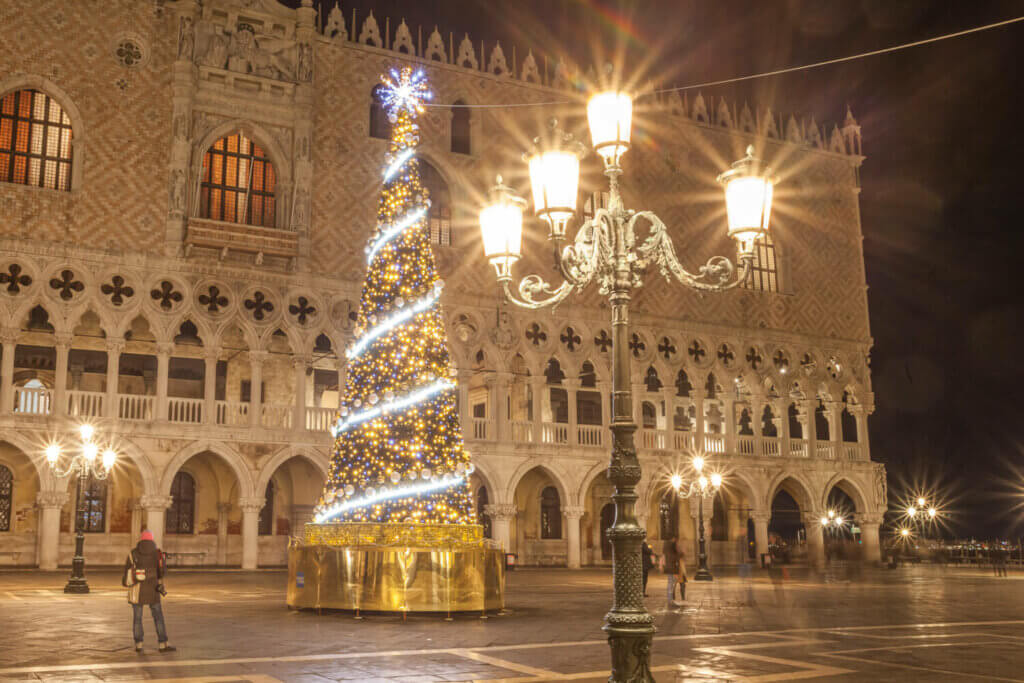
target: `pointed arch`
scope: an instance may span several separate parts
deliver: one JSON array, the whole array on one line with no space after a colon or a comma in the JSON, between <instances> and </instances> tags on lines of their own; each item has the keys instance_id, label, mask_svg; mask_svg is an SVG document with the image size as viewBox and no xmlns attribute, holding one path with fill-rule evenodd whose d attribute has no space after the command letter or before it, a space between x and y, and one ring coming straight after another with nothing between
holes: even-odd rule
<instances>
[{"instance_id":1,"label":"pointed arch","mask_svg":"<svg viewBox=\"0 0 1024 683\"><path fill-rule=\"evenodd\" d=\"M790 471L782 471L776 475L768 487L765 502L765 509L771 509L772 502L779 490L786 490L794 499L800 507L802 512L809 513L815 510L819 497L813 493L813 489L798 473Z\"/></svg>"},{"instance_id":2,"label":"pointed arch","mask_svg":"<svg viewBox=\"0 0 1024 683\"><path fill-rule=\"evenodd\" d=\"M278 451L267 460L260 464L254 490L258 492L264 492L275 472L284 464L294 458L300 458L307 461L326 479L328 475L328 464L325 458L314 450L298 447L286 446Z\"/></svg>"},{"instance_id":3,"label":"pointed arch","mask_svg":"<svg viewBox=\"0 0 1024 683\"><path fill-rule=\"evenodd\" d=\"M158 491L160 495L169 495L175 474L189 459L203 452L210 452L222 458L235 474L238 481L240 497L244 498L253 496L254 486L250 470L241 454L229 445L219 442L204 440L191 443L179 450L164 469Z\"/></svg>"},{"instance_id":4,"label":"pointed arch","mask_svg":"<svg viewBox=\"0 0 1024 683\"><path fill-rule=\"evenodd\" d=\"M861 514L867 513L869 509L868 502L868 498L859 484L858 484L845 473L837 473L828 481L823 490L820 500L821 509L826 509L828 497L833 489L837 488L847 495L853 502L856 508L854 512Z\"/></svg>"},{"instance_id":5,"label":"pointed arch","mask_svg":"<svg viewBox=\"0 0 1024 683\"><path fill-rule=\"evenodd\" d=\"M572 488L567 484L566 477L549 463L544 461L538 456L524 461L515 470L509 480L506 489L505 500L514 501L516 489L525 475L534 469L539 469L552 480L558 490L563 506L578 504L572 495Z\"/></svg>"}]
</instances>

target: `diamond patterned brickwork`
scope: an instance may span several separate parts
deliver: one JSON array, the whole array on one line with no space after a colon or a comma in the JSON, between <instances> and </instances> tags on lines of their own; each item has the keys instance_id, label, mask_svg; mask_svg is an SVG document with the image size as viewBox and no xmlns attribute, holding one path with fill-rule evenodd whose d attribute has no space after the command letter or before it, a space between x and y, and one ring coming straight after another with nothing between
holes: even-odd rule
<instances>
[{"instance_id":1,"label":"diamond patterned brickwork","mask_svg":"<svg viewBox=\"0 0 1024 683\"><path fill-rule=\"evenodd\" d=\"M170 102L169 73L174 35L170 12L158 19L153 4L128 0L66 2L62 0L16 0L0 3L0 63L5 64L0 83L7 84L23 77L46 80L61 90L80 113L81 121L74 121L74 153L82 171L70 193L41 190L27 191L23 187L0 184L0 233L46 240L66 241L106 248L148 250L162 242L167 204L165 180L169 147ZM149 41L150 61L127 71L112 56L113 27L135 31Z\"/></svg>"},{"instance_id":2,"label":"diamond patterned brickwork","mask_svg":"<svg viewBox=\"0 0 1024 683\"><path fill-rule=\"evenodd\" d=\"M734 255L724 234L724 202L714 178L753 141L780 176L773 226L781 267L781 294L740 291L701 297L650 272L635 297L634 321L651 340L674 334L683 348L697 335L712 349L717 340L741 336L773 349L763 338L773 336L795 354L801 346L820 348L834 339L851 357L866 354L870 345L858 219L855 168L860 158L799 143L756 139L751 134L702 122L696 101L683 103L683 114L663 107L637 119L636 146L626 157L623 187L627 206L655 210L672 228L681 260L693 271L714 254ZM44 242L69 242L81 248L102 250L111 274L164 246L172 161L172 78L178 26L175 6L125 1L19 1L0 5L0 53L13 79L22 73L53 83L78 110L84 145L81 176L70 194L0 184L0 235ZM369 96L380 72L408 58L386 50L315 37L312 96L311 211L306 260L296 265L201 251L160 261L165 272L215 277L228 268L239 292L271 280L280 290L322 296L331 327L345 330L344 306L358 289L366 265L362 248L372 228L386 142L368 137ZM479 311L480 321L491 321L498 299L493 274L481 255L476 218L484 193L499 172L524 196L529 189L520 155L548 117L556 116L585 137L581 104L558 108L472 111L471 120L472 155L450 153L449 110L431 107L423 118L423 154L448 182L452 197L453 245L435 249L450 311ZM301 98L294 83L264 83L268 97L203 79L191 118L194 135L231 118L268 132L281 149L281 175L295 178L295 195L307 189L292 164L303 155L293 131ZM564 100L567 93L509 78L433 62L420 62L428 72L437 102L489 103ZM590 340L608 323L605 303L592 287L544 323L553 333L571 324L585 342L579 353L591 354ZM111 57L110 37L128 29L148 41L148 61L127 71ZM552 273L544 228L533 219L527 224L526 256L516 273ZM233 7L236 3L210 0L203 7ZM488 323L480 323L481 338L493 334Z\"/></svg>"}]
</instances>

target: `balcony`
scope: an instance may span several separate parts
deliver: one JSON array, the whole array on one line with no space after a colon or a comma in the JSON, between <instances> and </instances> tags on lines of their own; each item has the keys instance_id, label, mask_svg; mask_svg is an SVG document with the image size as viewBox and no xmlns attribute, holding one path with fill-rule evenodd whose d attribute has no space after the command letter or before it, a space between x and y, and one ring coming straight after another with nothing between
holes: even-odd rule
<instances>
[{"instance_id":1,"label":"balcony","mask_svg":"<svg viewBox=\"0 0 1024 683\"><path fill-rule=\"evenodd\" d=\"M329 433L337 412L333 407L306 406L301 413L295 404L270 402L259 404L259 420L254 420L250 401L212 400L209 410L205 398L165 397L162 402L158 396L122 393L111 396L104 392L65 389L64 409L59 416L80 419L93 418L120 419L131 430L130 424L189 426L208 428L258 428L278 433L280 438L295 438L296 431L329 443ZM638 429L634 438L638 451L650 454L695 453L695 444L702 444L705 455L730 455L755 458L808 458L857 462L869 460L866 448L860 443L715 433L698 434L692 431L667 430L647 427ZM498 443L499 439L512 446L545 446L556 449L605 450L610 444L609 426L532 420L510 420L504 425L489 417L470 417L464 425L466 441L478 444ZM15 386L12 393L14 414L34 418L56 416L54 390L41 386ZM296 415L305 415L297 424ZM112 400L115 411L108 410Z\"/></svg>"}]
</instances>

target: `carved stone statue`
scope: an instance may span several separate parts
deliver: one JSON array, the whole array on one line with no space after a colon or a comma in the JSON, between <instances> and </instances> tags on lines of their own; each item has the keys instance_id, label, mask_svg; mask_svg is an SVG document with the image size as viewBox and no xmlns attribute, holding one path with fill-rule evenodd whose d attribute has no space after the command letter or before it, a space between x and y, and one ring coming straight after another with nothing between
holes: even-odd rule
<instances>
[{"instance_id":1,"label":"carved stone statue","mask_svg":"<svg viewBox=\"0 0 1024 683\"><path fill-rule=\"evenodd\" d=\"M195 35L192 16L182 16L180 20L179 32L178 51L177 55L179 59L192 60L194 51Z\"/></svg>"},{"instance_id":2,"label":"carved stone statue","mask_svg":"<svg viewBox=\"0 0 1024 683\"><path fill-rule=\"evenodd\" d=\"M175 169L172 174L172 181L170 195L170 207L172 212L181 212L184 207L185 181L184 174L181 169Z\"/></svg>"},{"instance_id":3,"label":"carved stone statue","mask_svg":"<svg viewBox=\"0 0 1024 683\"><path fill-rule=\"evenodd\" d=\"M296 69L296 77L299 82L308 82L312 80L312 46L304 43L298 46L298 59Z\"/></svg>"},{"instance_id":4,"label":"carved stone statue","mask_svg":"<svg viewBox=\"0 0 1024 683\"><path fill-rule=\"evenodd\" d=\"M503 350L509 350L513 345L515 336L512 327L511 317L508 311L503 308L497 312L496 319L496 326L492 329L491 334L492 342L499 348Z\"/></svg>"}]
</instances>

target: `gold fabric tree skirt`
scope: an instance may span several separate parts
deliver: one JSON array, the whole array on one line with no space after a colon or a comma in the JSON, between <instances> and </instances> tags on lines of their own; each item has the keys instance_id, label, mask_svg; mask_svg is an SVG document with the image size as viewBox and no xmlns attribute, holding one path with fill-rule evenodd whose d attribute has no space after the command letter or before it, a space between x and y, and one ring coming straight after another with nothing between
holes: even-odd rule
<instances>
[{"instance_id":1,"label":"gold fabric tree skirt","mask_svg":"<svg viewBox=\"0 0 1024 683\"><path fill-rule=\"evenodd\" d=\"M494 542L484 538L480 525L443 525L344 523L340 524L306 524L304 541L294 539L289 549L289 577L286 603L292 608L324 608L375 612L431 612L496 611L504 608L504 553Z\"/></svg>"}]
</instances>

